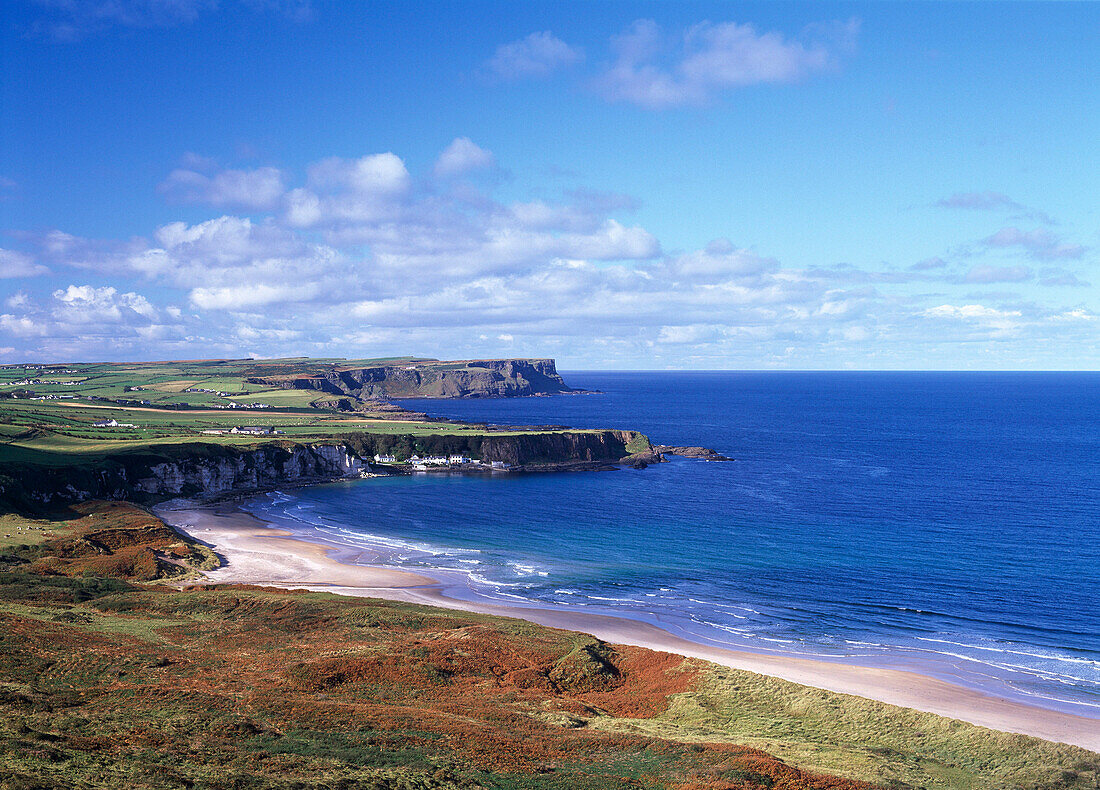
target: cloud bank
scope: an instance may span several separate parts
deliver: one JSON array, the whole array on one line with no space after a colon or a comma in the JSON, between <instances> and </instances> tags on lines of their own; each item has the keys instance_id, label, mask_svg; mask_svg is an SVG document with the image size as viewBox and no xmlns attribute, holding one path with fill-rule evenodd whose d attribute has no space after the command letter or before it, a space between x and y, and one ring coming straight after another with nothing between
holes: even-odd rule
<instances>
[{"instance_id":1,"label":"cloud bank","mask_svg":"<svg viewBox=\"0 0 1100 790\"><path fill-rule=\"evenodd\" d=\"M291 355L381 356L407 352L440 356L553 355L595 366L763 367L838 366L855 357L865 366L912 365L911 357L893 356L907 348L935 349L950 359L962 344L1041 344L1052 335L1087 343L1094 315L1082 306L1041 307L1012 292L976 292L972 289L1033 283L1068 289L1086 287L1069 266L1089 251L1045 229L1004 227L956 252L873 270L829 261L784 261L741 240L718 237L690 250L670 250L632 216L638 205L630 196L579 188L527 200L499 200L496 180L475 178L499 167L493 153L465 136L446 145L424 173L415 174L396 151L319 159L298 176L274 167L235 170L192 156L160 185L165 199L211 210L208 220L166 222L133 239L86 239L58 229L23 237L25 250L0 250L0 288L9 283L0 316L0 344L7 359ZM1036 271L1028 261L1060 262Z\"/></svg>"}]
</instances>

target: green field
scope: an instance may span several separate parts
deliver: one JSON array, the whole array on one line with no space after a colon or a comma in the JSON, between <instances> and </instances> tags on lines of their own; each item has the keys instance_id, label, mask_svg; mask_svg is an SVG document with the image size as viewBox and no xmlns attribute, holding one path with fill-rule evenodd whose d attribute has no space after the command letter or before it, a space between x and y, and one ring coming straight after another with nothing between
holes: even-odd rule
<instances>
[{"instance_id":1,"label":"green field","mask_svg":"<svg viewBox=\"0 0 1100 790\"><path fill-rule=\"evenodd\" d=\"M203 433L254 425L274 428L280 438L291 441L317 441L354 433L399 433L412 436L468 435L482 428L443 421L401 419L411 416L384 404L356 404L352 411L335 396L314 390L282 389L248 383L250 377L311 375L328 370L397 362L419 363L412 357L367 360L301 359L252 361L245 360L108 364L104 363L10 366L0 368L0 460L54 465L71 463L74 456L97 456L189 441L247 447L271 441L271 436ZM98 427L94 423L114 419L120 426ZM256 408L231 408L256 404Z\"/></svg>"},{"instance_id":2,"label":"green field","mask_svg":"<svg viewBox=\"0 0 1100 790\"><path fill-rule=\"evenodd\" d=\"M338 359L228 360L134 363L78 363L51 365L14 365L0 368L0 395L26 391L34 397L62 397L65 402L132 401L141 406L191 408L226 406L232 403L258 403L272 407L309 409L314 401L331 402L336 399L317 391L285 390L249 383L248 378L258 377L315 375L333 370L403 362L431 364L427 361L410 358L396 358L352 360Z\"/></svg>"}]
</instances>

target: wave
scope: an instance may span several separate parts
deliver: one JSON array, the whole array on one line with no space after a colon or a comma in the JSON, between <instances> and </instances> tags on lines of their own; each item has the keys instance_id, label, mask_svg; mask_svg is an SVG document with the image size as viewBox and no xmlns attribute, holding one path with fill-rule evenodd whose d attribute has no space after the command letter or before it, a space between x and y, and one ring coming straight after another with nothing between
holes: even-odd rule
<instances>
[{"instance_id":1,"label":"wave","mask_svg":"<svg viewBox=\"0 0 1100 790\"><path fill-rule=\"evenodd\" d=\"M1051 704L1100 707L1100 654L1085 649L1074 655L1038 644L997 639L997 628L1006 635L1035 637L1037 641L1066 641L1076 630L1046 627L1041 617L1034 623L1021 622L1024 614L1005 609L999 618L967 610L965 596L952 598L946 589L932 604L867 600L881 593L849 585L850 601L823 586L802 586L808 572L800 568L786 580L761 572L751 585L696 562L678 578L666 569L655 575L642 566L626 566L628 574L593 573L600 566L586 559L573 563L555 558L552 566L523 555L523 546L467 548L436 539L445 533L432 523L428 529L417 519L408 533L430 535L434 540L419 540L378 533L329 515L340 511L303 502L282 492L272 492L253 509L293 531L304 530L341 547L375 550L385 563L448 574L476 593L529 605L569 606L646 619L682 631L685 638L743 649L835 660L851 659L873 665L910 666L998 693L1007 691ZM1081 631L1086 640L1095 637L1089 630ZM471 542L477 533L462 536Z\"/></svg>"},{"instance_id":2,"label":"wave","mask_svg":"<svg viewBox=\"0 0 1100 790\"><path fill-rule=\"evenodd\" d=\"M967 643L962 643L949 640L926 637L915 637L921 641L949 644L979 650L1025 656L1070 663L1084 664L1100 668L1100 660L1087 659L1047 653L1041 653L1022 650L1015 650L1007 648L989 647Z\"/></svg>"}]
</instances>

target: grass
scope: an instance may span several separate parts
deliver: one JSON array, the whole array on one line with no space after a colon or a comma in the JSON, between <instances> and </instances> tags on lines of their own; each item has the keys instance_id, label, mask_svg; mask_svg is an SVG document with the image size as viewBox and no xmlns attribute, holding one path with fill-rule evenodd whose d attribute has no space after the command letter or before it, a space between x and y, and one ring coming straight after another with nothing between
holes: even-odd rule
<instances>
[{"instance_id":1,"label":"grass","mask_svg":"<svg viewBox=\"0 0 1100 790\"><path fill-rule=\"evenodd\" d=\"M102 613L88 607L58 611L53 608L0 601L0 616L26 618L49 622L63 622L77 630L91 633L131 637L149 643L162 643L166 641L159 631L163 629L183 624L188 621L180 620L175 621L159 618L126 617Z\"/></svg>"},{"instance_id":2,"label":"grass","mask_svg":"<svg viewBox=\"0 0 1100 790\"><path fill-rule=\"evenodd\" d=\"M139 546L167 550L182 540L138 507L115 503L89 503L52 516L57 536L3 554L0 571L0 788L108 787L303 790L483 787L503 790L669 788L676 790L867 790L873 787L1027 789L1096 788L1100 755L667 654L603 644L589 636L516 620L410 604L332 595L232 587L179 590L126 578L88 576L105 556L82 548L90 540L120 554Z\"/></svg>"},{"instance_id":3,"label":"grass","mask_svg":"<svg viewBox=\"0 0 1100 790\"><path fill-rule=\"evenodd\" d=\"M32 518L15 513L1 513L0 518L0 550L4 550L18 546L38 545L49 539L54 539L62 536L66 530L66 522Z\"/></svg>"},{"instance_id":4,"label":"grass","mask_svg":"<svg viewBox=\"0 0 1100 790\"><path fill-rule=\"evenodd\" d=\"M0 367L0 464L8 467L0 473L19 480L28 465L56 468L94 466L122 454L161 453L175 447L207 445L235 448L253 448L273 441L307 443L351 439L356 436L395 435L402 447L419 445L427 437L475 437L487 433L484 427L433 420L401 419L391 407L310 389L294 389L294 379L390 363L415 366L426 381L438 378L439 371L467 367L465 362L443 363L411 357L379 360L307 359L249 361L245 360ZM244 425L262 425L279 432L278 437L231 434L229 429ZM237 403L261 403L267 408L213 408ZM261 377L270 382L284 382L285 389L252 382ZM515 435L547 431L493 431L494 435ZM112 419L123 425L97 428L95 422ZM27 391L36 397L64 395L62 400L30 400ZM648 445L643 436L631 444ZM184 392L192 388L214 392Z\"/></svg>"},{"instance_id":5,"label":"grass","mask_svg":"<svg viewBox=\"0 0 1100 790\"><path fill-rule=\"evenodd\" d=\"M696 689L675 696L666 712L650 720L596 720L592 726L611 731L631 732L688 741L737 743L752 746L810 770L862 779L892 787L941 788L955 790L1007 790L1021 788L1091 787L1100 775L1100 756L1075 747L987 729L947 718L862 698L825 691L741 670L712 666Z\"/></svg>"}]
</instances>

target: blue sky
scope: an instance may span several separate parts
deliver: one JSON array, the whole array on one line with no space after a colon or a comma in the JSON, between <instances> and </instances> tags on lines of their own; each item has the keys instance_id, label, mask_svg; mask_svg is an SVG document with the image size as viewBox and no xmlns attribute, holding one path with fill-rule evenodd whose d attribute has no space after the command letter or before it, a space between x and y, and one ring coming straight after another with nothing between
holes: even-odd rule
<instances>
[{"instance_id":1,"label":"blue sky","mask_svg":"<svg viewBox=\"0 0 1100 790\"><path fill-rule=\"evenodd\" d=\"M1089 3L329 3L316 0L13 0L0 22L0 361L307 355L555 356L562 368L1097 368L1097 364L1100 154L1100 6Z\"/></svg>"}]
</instances>

